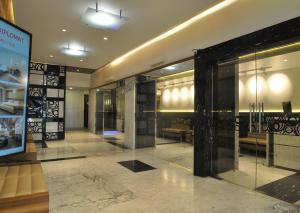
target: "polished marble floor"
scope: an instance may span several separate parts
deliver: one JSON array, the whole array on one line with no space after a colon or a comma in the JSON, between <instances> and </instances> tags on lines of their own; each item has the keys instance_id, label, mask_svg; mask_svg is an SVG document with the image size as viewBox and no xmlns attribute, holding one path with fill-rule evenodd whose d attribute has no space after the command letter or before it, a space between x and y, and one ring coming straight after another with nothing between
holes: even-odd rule
<instances>
[{"instance_id":1,"label":"polished marble floor","mask_svg":"<svg viewBox=\"0 0 300 213\"><path fill-rule=\"evenodd\" d=\"M265 165L263 158L257 158L252 156L242 155L244 156L239 158L239 167L238 169L219 174L220 177L226 180L239 185L252 189L254 189L273 182L291 175L295 174L296 172L274 167L269 167Z\"/></svg>"},{"instance_id":2,"label":"polished marble floor","mask_svg":"<svg viewBox=\"0 0 300 213\"><path fill-rule=\"evenodd\" d=\"M135 150L123 149L103 141L101 137L84 131L67 132L65 141L52 142L48 143L49 148L39 150L39 159L52 159L63 156L69 160L43 162L42 165L48 182L50 197L50 212L120 212L124 213L141 212L181 212L227 213L242 212L248 213L281 212L300 212L296 207L284 202L257 192L223 181L210 178L202 178L193 176L191 170L177 164L176 154L180 149L183 156L190 152L191 147L185 144L160 145L155 148L150 148ZM119 164L120 161L137 160L152 166L157 169L135 173ZM77 156L86 156L86 158L72 159Z\"/></svg>"}]
</instances>

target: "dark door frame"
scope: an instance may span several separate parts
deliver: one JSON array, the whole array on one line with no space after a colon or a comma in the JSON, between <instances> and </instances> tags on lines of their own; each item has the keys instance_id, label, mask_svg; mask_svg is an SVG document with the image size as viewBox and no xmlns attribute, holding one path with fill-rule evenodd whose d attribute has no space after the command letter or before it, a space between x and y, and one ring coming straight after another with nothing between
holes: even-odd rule
<instances>
[{"instance_id":1,"label":"dark door frame","mask_svg":"<svg viewBox=\"0 0 300 213\"><path fill-rule=\"evenodd\" d=\"M84 97L84 128L88 128L89 118L89 95L85 94Z\"/></svg>"}]
</instances>

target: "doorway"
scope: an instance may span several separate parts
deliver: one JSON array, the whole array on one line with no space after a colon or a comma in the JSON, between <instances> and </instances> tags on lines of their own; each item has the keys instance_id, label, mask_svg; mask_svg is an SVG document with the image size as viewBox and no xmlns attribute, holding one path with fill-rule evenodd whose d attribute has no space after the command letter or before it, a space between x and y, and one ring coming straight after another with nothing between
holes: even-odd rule
<instances>
[{"instance_id":1,"label":"doorway","mask_svg":"<svg viewBox=\"0 0 300 213\"><path fill-rule=\"evenodd\" d=\"M249 45L260 35L269 35L264 31L251 34L205 50L199 50L196 55L196 100L195 107L197 108L196 139L199 143L195 149L195 174L202 176L208 175L240 185L294 204L300 202L300 101L298 93L300 77L300 40L298 35L278 41L278 36L271 37L262 42L257 40L257 45ZM245 43L235 50L234 45L238 44L240 39ZM273 27L274 34L278 35ZM284 26L279 26L281 31Z\"/></svg>"},{"instance_id":2,"label":"doorway","mask_svg":"<svg viewBox=\"0 0 300 213\"><path fill-rule=\"evenodd\" d=\"M125 101L124 84L122 80L118 82L114 83L96 89L96 133L101 135L104 140L114 145L120 146L124 147L124 119L125 113L124 109Z\"/></svg>"},{"instance_id":3,"label":"doorway","mask_svg":"<svg viewBox=\"0 0 300 213\"><path fill-rule=\"evenodd\" d=\"M167 66L162 68L139 76L137 86L137 105L136 114L137 134L136 136L137 142L143 145L147 142L147 147L156 146L155 151L157 155L177 166L185 169L191 172L193 169L193 158L194 128L193 124L194 112L194 60L187 60L182 62Z\"/></svg>"}]
</instances>

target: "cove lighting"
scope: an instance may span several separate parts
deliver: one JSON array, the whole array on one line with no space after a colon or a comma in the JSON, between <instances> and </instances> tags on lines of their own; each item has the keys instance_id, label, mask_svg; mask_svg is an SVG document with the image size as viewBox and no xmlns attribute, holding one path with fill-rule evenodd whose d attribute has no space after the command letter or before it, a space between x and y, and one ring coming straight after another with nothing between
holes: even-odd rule
<instances>
[{"instance_id":1,"label":"cove lighting","mask_svg":"<svg viewBox=\"0 0 300 213\"><path fill-rule=\"evenodd\" d=\"M246 55L240 56L239 59L241 59L252 58L252 57L261 55L268 54L279 51L282 51L286 49L293 48L299 48L300 46L300 42L295 42L297 43L292 43L290 44L277 47L261 51L255 53L251 53ZM286 62L288 61L283 60Z\"/></svg>"},{"instance_id":2,"label":"cove lighting","mask_svg":"<svg viewBox=\"0 0 300 213\"><path fill-rule=\"evenodd\" d=\"M170 110L166 109L167 110L162 109L164 110L157 110L160 112L170 113L179 112L194 112L194 109L174 109Z\"/></svg>"},{"instance_id":3,"label":"cove lighting","mask_svg":"<svg viewBox=\"0 0 300 213\"><path fill-rule=\"evenodd\" d=\"M79 56L77 57L82 56L86 56L88 52L86 50L82 50L68 47L67 48L63 48L62 50L62 54L63 53L67 55L74 56Z\"/></svg>"},{"instance_id":4,"label":"cove lighting","mask_svg":"<svg viewBox=\"0 0 300 213\"><path fill-rule=\"evenodd\" d=\"M124 61L127 57L152 44L164 39L184 29L198 21L205 17L218 11L230 5L237 0L225 0L204 11L185 22L164 33L157 37L147 42L132 50L120 57L111 62L110 65L114 66L118 65Z\"/></svg>"},{"instance_id":5,"label":"cove lighting","mask_svg":"<svg viewBox=\"0 0 300 213\"><path fill-rule=\"evenodd\" d=\"M156 80L161 80L165 81L166 79L175 78L173 77L178 77L178 78L182 76L191 75L195 74L194 73L194 70L190 70L182 72L169 75L161 77L160 77Z\"/></svg>"},{"instance_id":6,"label":"cove lighting","mask_svg":"<svg viewBox=\"0 0 300 213\"><path fill-rule=\"evenodd\" d=\"M92 8L89 7L82 16L81 21L89 26L96 28L100 28L107 29L116 30L120 28L124 23L126 19L127 18L122 17L120 12L120 15L113 14L105 11L99 10L98 9L96 4L96 9Z\"/></svg>"}]
</instances>

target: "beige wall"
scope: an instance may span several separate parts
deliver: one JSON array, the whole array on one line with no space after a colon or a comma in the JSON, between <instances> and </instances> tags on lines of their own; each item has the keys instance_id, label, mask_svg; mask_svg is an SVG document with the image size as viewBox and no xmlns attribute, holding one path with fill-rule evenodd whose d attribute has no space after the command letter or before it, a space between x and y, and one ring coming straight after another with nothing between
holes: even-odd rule
<instances>
[{"instance_id":1,"label":"beige wall","mask_svg":"<svg viewBox=\"0 0 300 213\"><path fill-rule=\"evenodd\" d=\"M158 107L158 111L164 112L185 111L194 111L194 84L193 80L194 76L186 76L188 77L179 78L171 80L171 83L177 83L173 85L169 83L170 81L159 82L159 87L157 93L161 94L158 96L159 100Z\"/></svg>"},{"instance_id":2,"label":"beige wall","mask_svg":"<svg viewBox=\"0 0 300 213\"><path fill-rule=\"evenodd\" d=\"M285 1L281 0L237 0L231 5L198 21L187 28L146 48L139 51L130 56L122 63L116 66L109 65L102 69L95 72L92 76L91 85L93 88L111 82L151 69L151 65L155 64L162 61L166 64L194 55L192 50L198 48L205 48L225 41L269 26L299 16L300 0L294 0Z\"/></svg>"},{"instance_id":3,"label":"beige wall","mask_svg":"<svg viewBox=\"0 0 300 213\"><path fill-rule=\"evenodd\" d=\"M84 127L84 94L85 94L84 90L66 90L66 109L65 114L66 112L65 118L66 126L66 130L73 129L79 129Z\"/></svg>"},{"instance_id":4,"label":"beige wall","mask_svg":"<svg viewBox=\"0 0 300 213\"><path fill-rule=\"evenodd\" d=\"M136 135L135 118L135 113L136 93L136 80L133 76L132 78L126 79L125 82L125 127L124 140L124 144L127 148L134 149L136 148L135 133Z\"/></svg>"},{"instance_id":5,"label":"beige wall","mask_svg":"<svg viewBox=\"0 0 300 213\"><path fill-rule=\"evenodd\" d=\"M95 133L95 120L96 104L96 89L92 89L91 91L90 89L89 96L89 123L88 127L89 125L89 130L94 133Z\"/></svg>"},{"instance_id":6,"label":"beige wall","mask_svg":"<svg viewBox=\"0 0 300 213\"><path fill-rule=\"evenodd\" d=\"M300 66L299 68L280 70L257 75L258 82L257 84L259 88L261 88L257 97L258 102L263 102L264 104L265 112L282 112L282 102L291 101L293 110L293 112L300 112L300 97L298 91L300 91ZM240 111L249 111L249 102L254 103L256 99L256 90L252 91L249 90L255 89L256 75L248 75L246 76L240 76L239 89L239 95ZM250 85L253 84L253 86Z\"/></svg>"},{"instance_id":7,"label":"beige wall","mask_svg":"<svg viewBox=\"0 0 300 213\"><path fill-rule=\"evenodd\" d=\"M84 88L90 88L91 79L91 75L89 74L78 73L72 72L67 72L66 85L67 87Z\"/></svg>"}]
</instances>

